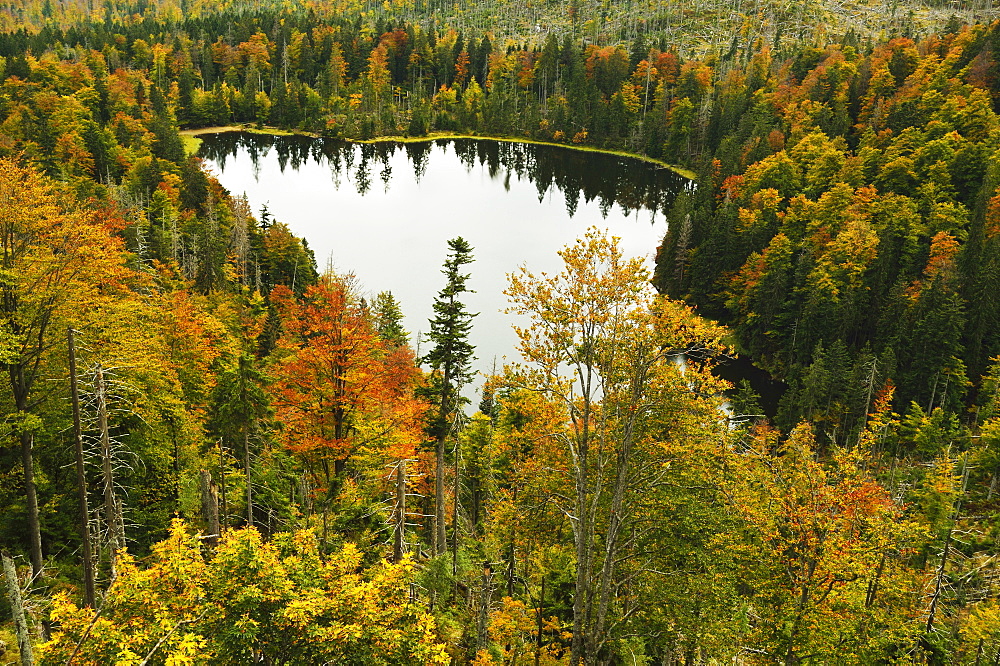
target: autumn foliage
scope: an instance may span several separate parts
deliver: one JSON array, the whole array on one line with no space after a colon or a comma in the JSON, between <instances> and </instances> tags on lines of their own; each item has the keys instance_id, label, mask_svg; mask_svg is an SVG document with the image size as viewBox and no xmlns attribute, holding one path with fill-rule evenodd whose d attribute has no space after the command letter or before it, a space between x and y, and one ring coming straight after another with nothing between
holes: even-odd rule
<instances>
[{"instance_id":1,"label":"autumn foliage","mask_svg":"<svg viewBox=\"0 0 1000 666\"><path fill-rule=\"evenodd\" d=\"M392 345L380 338L374 329L371 314L362 300L353 292L350 279L328 276L307 289L300 301L287 288L277 287L270 297L280 313L284 332L276 354L280 360L275 370L275 403L281 439L289 451L321 469L329 484L330 464L338 474L357 452L376 449L389 458L411 458L420 442L425 405L412 394L421 379L410 347Z\"/></svg>"},{"instance_id":2,"label":"autumn foliage","mask_svg":"<svg viewBox=\"0 0 1000 666\"><path fill-rule=\"evenodd\" d=\"M304 2L297 5L173 2L80 4L29 0L0 7L0 364L0 546L19 555L32 623L53 630L49 641L36 640L40 663L493 663L982 664L1000 660L996 500L1000 476L1000 24L952 25L931 36L917 22L877 43L848 30L832 44L823 29L794 37L750 16L710 54L688 40L694 9L606 2L590 17L580 4L471 3L454 17L423 20L421 3ZM291 224L228 194L187 150L178 128L250 123L352 138L454 132L580 145L633 153L690 168L696 183L662 205L670 221L653 273L596 228L565 249L559 274L516 273L507 287L524 359L493 376L470 405L445 389L437 411L417 397L448 371L420 369L391 296L369 305L351 276L317 273L312 253ZM66 333L76 332L84 473L75 475ZM84 607L78 586L83 525L91 527L100 608ZM719 378L737 353L771 375L767 397ZM800 29L813 4L773 19ZM516 40L497 37L525 12L533 14ZM125 552L113 554L112 523L125 525ZM77 511L77 483L91 508ZM96 508L108 488L120 498Z\"/></svg>"}]
</instances>

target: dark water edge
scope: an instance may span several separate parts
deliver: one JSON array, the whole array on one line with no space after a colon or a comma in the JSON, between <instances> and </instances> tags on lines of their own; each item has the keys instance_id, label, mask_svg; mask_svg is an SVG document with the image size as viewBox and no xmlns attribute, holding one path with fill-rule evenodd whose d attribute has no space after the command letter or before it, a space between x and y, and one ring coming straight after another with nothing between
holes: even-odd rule
<instances>
[{"instance_id":1,"label":"dark water edge","mask_svg":"<svg viewBox=\"0 0 1000 666\"><path fill-rule=\"evenodd\" d=\"M757 395L764 414L773 422L777 412L779 402L787 389L787 385L782 381L774 379L768 372L756 366L749 357L737 355L713 367L713 374L732 383L734 388L727 392L731 397L735 392L735 388L741 380L747 380L753 390Z\"/></svg>"},{"instance_id":2,"label":"dark water edge","mask_svg":"<svg viewBox=\"0 0 1000 666\"><path fill-rule=\"evenodd\" d=\"M298 135L271 135L237 131L202 135L198 156L215 163L223 170L227 160L244 151L256 165L273 151L281 170L297 170L309 162L327 164L336 175L351 175L362 195L371 186L375 175L386 186L390 185L392 175L388 160L398 152L405 153L418 180L426 169L431 153L435 148L450 149L469 170L481 165L492 178L513 176L531 181L535 186L540 202L553 187L564 195L567 212L572 218L580 201L597 201L605 213L617 204L628 216L632 211L643 210L666 214L678 193L692 185L690 181L671 169L634 158L557 146L484 139L436 139L424 142L406 142L354 143L336 139L310 137Z\"/></svg>"}]
</instances>

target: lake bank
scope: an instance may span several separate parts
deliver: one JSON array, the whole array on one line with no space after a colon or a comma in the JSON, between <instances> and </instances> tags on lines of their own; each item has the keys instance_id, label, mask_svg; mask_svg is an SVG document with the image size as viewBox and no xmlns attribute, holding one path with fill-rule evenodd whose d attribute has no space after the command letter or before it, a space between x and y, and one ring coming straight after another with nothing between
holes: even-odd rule
<instances>
[{"instance_id":1,"label":"lake bank","mask_svg":"<svg viewBox=\"0 0 1000 666\"><path fill-rule=\"evenodd\" d=\"M365 139L338 137L336 139L359 144L396 143L404 144L430 142L440 140L459 140L463 139L486 140L563 148L583 152L609 155L633 159L652 164L671 171L689 180L694 180L697 176L692 170L641 154L624 151L605 149L587 145L546 141L522 137L493 136L440 132L433 132L423 136L382 136ZM201 143L200 136L229 132L242 132L278 136L301 136L313 138L323 138L319 134L268 127L258 127L254 125L228 125L200 128L183 129L179 132L189 155L196 154Z\"/></svg>"}]
</instances>

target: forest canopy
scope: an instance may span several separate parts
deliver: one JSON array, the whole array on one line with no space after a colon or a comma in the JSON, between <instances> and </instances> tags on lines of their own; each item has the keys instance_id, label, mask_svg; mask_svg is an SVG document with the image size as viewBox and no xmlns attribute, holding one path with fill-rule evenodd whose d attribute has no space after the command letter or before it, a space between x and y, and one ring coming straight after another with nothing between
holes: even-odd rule
<instances>
[{"instance_id":1,"label":"forest canopy","mask_svg":"<svg viewBox=\"0 0 1000 666\"><path fill-rule=\"evenodd\" d=\"M0 540L8 595L0 604L0 646L41 663L407 663L543 664L874 663L979 664L1000 659L1000 619L996 594L1000 461L1000 24L982 7L911 3L856 19L823 3L677 6L667 3L339 3L65 2L21 0L0 6L0 364ZM426 286L437 315L433 350L418 357L391 292L370 299L353 276L317 270L314 254L294 225L225 190L192 151L189 129L231 125L359 141L463 135L619 151L682 168L694 180L665 210L670 222L651 273L597 228L562 250L558 274L515 273L506 286L523 360L484 380L476 404L460 397L471 349L462 295L478 249L452 238L441 284ZM773 411L750 386L720 380L717 365L739 353L786 387Z\"/></svg>"}]
</instances>

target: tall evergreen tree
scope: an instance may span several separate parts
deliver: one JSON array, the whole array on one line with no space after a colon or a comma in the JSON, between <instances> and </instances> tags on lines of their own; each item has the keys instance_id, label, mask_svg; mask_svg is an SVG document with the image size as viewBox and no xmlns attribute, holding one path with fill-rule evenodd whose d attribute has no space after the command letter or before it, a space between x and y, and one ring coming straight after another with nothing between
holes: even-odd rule
<instances>
[{"instance_id":1,"label":"tall evergreen tree","mask_svg":"<svg viewBox=\"0 0 1000 666\"><path fill-rule=\"evenodd\" d=\"M434 347L421 360L439 374L436 395L438 410L432 429L436 440L435 502L434 554L444 553L446 549L444 503L444 463L445 443L450 431L450 425L460 403L460 390L472 377L471 365L475 348L467 341L475 313L470 313L459 299L462 293L471 291L465 286L470 274L461 272L462 266L473 261L472 248L461 236L448 241L449 253L441 272L446 276L446 285L438 294L433 305L435 316L430 321L431 326L429 337Z\"/></svg>"},{"instance_id":2,"label":"tall evergreen tree","mask_svg":"<svg viewBox=\"0 0 1000 666\"><path fill-rule=\"evenodd\" d=\"M403 346L409 343L409 336L403 325L403 315L398 302L391 292L384 291L377 294L372 306L373 323L376 331L383 340L395 347Z\"/></svg>"},{"instance_id":3,"label":"tall evergreen tree","mask_svg":"<svg viewBox=\"0 0 1000 666\"><path fill-rule=\"evenodd\" d=\"M272 414L269 398L264 390L266 379L256 364L253 355L243 352L220 376L212 395L208 425L210 432L224 440L228 448L233 451L242 450L244 472L247 526L253 526L253 503L252 440L261 438L262 422L270 418Z\"/></svg>"}]
</instances>

